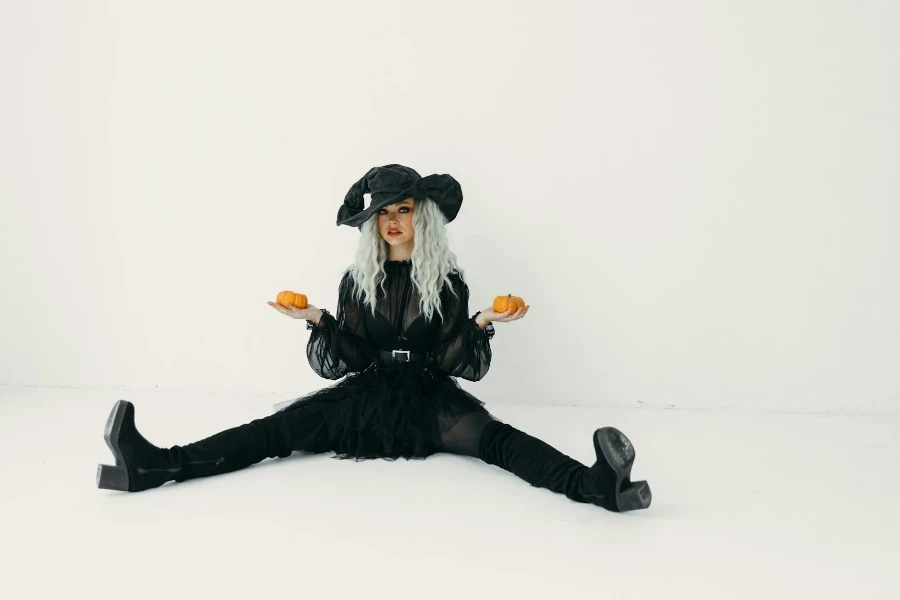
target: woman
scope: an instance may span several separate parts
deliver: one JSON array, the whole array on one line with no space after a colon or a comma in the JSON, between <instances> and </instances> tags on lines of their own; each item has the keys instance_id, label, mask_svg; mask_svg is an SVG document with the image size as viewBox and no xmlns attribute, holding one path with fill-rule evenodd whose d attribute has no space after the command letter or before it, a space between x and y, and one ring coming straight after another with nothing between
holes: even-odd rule
<instances>
[{"instance_id":1,"label":"woman","mask_svg":"<svg viewBox=\"0 0 900 600\"><path fill-rule=\"evenodd\" d=\"M590 468L489 414L482 402L458 386L457 377L477 382L489 371L494 322L512 322L526 316L529 307L498 313L490 307L468 316L469 290L447 241L445 225L455 219L462 202L461 187L449 174L423 177L408 167L394 164L373 168L350 188L338 213L337 225L357 226L362 234L354 265L345 271L340 283L336 316L312 305L299 309L268 302L274 309L294 319L305 319L311 334L306 347L309 364L323 378L342 381L299 398L273 414L187 445L160 449L143 438L134 425L134 405L118 400L108 419L104 436L116 459L116 466L98 465L97 479L99 488L138 491L177 481L235 471L271 457L286 457L296 450L315 453L334 452L334 459L423 459L437 451L468 455L510 471L531 484L565 494L568 498L619 512L649 507L651 494L647 481L630 482L630 473L635 454L630 441L619 431L608 426L593 433L597 462ZM371 194L370 207L363 209L363 195Z\"/></svg>"}]
</instances>

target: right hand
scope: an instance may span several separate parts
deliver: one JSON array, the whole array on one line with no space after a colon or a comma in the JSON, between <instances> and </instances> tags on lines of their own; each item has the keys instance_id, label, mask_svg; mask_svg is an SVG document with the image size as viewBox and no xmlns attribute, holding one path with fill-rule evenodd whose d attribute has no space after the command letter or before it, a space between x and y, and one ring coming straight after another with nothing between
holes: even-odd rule
<instances>
[{"instance_id":1,"label":"right hand","mask_svg":"<svg viewBox=\"0 0 900 600\"><path fill-rule=\"evenodd\" d=\"M494 310L493 305L479 312L479 316L491 322L507 322L523 318L527 313L530 308L530 305L526 305L513 312L511 308L503 312L497 312Z\"/></svg>"},{"instance_id":2,"label":"right hand","mask_svg":"<svg viewBox=\"0 0 900 600\"><path fill-rule=\"evenodd\" d=\"M321 317L322 311L309 303L305 309L301 309L291 306L286 307L274 302L269 301L268 304L283 314L295 319L309 320L317 323Z\"/></svg>"}]
</instances>

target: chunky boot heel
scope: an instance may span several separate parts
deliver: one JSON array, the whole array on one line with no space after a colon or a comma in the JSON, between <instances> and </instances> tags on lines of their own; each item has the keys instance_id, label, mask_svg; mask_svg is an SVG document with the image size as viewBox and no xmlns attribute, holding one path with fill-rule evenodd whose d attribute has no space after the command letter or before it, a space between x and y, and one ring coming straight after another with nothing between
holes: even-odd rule
<instances>
[{"instance_id":1,"label":"chunky boot heel","mask_svg":"<svg viewBox=\"0 0 900 600\"><path fill-rule=\"evenodd\" d=\"M119 467L102 464L98 464L96 479L98 488L124 491L128 491L128 479L127 470L123 467Z\"/></svg>"},{"instance_id":2,"label":"chunky boot heel","mask_svg":"<svg viewBox=\"0 0 900 600\"><path fill-rule=\"evenodd\" d=\"M597 461L591 468L602 479L609 498L603 506L613 511L622 512L649 507L652 497L647 481L631 482L630 477L636 454L632 443L622 432L613 427L605 427L596 430L593 438Z\"/></svg>"},{"instance_id":3,"label":"chunky boot heel","mask_svg":"<svg viewBox=\"0 0 900 600\"><path fill-rule=\"evenodd\" d=\"M633 483L626 489L616 496L616 502L619 512L648 508L651 505L652 495L649 485L645 480Z\"/></svg>"}]
</instances>

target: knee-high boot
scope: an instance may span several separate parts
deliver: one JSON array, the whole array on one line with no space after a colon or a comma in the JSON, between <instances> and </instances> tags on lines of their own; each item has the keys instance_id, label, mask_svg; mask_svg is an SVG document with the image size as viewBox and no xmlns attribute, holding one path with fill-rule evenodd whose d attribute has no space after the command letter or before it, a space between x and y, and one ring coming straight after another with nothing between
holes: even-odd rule
<instances>
[{"instance_id":1,"label":"knee-high boot","mask_svg":"<svg viewBox=\"0 0 900 600\"><path fill-rule=\"evenodd\" d=\"M635 455L633 446L628 438L615 428L607 427L596 430L594 434L594 445L597 461L593 466L588 467L560 452L548 444L500 421L493 421L483 430L479 444L479 459L500 467L516 475L533 486L547 488L578 502L595 504L611 511L618 512L647 508L652 498L649 486L646 481L630 482L630 474Z\"/></svg>"},{"instance_id":2,"label":"knee-high boot","mask_svg":"<svg viewBox=\"0 0 900 600\"><path fill-rule=\"evenodd\" d=\"M268 457L285 457L291 455L292 450L284 419L270 417L261 419L217 433L207 438L187 445L164 448L157 447L144 438L134 424L134 404L125 400L119 400L110 413L103 436L115 458L115 466L99 464L96 475L98 488L135 492L160 486L169 481L180 481L235 471L259 462Z\"/></svg>"}]
</instances>

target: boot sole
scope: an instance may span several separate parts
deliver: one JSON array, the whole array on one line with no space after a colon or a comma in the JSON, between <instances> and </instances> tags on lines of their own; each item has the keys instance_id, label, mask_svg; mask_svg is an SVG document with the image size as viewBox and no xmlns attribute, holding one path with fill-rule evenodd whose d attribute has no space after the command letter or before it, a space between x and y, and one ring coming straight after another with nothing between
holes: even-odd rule
<instances>
[{"instance_id":1,"label":"boot sole","mask_svg":"<svg viewBox=\"0 0 900 600\"><path fill-rule=\"evenodd\" d=\"M622 432L613 427L604 427L596 431L594 437L595 452L598 456L602 455L614 472L616 477L615 487L616 505L620 512L648 508L652 500L652 495L649 485L646 481L631 482L627 481L630 477L632 466L635 459L635 452L633 444Z\"/></svg>"},{"instance_id":2,"label":"boot sole","mask_svg":"<svg viewBox=\"0 0 900 600\"><path fill-rule=\"evenodd\" d=\"M133 405L125 400L118 400L109 415L104 432L104 438L115 459L115 465L98 464L96 479L98 488L123 491L129 491L129 477L122 452L119 448L118 442L123 422L129 407L133 410Z\"/></svg>"}]
</instances>

